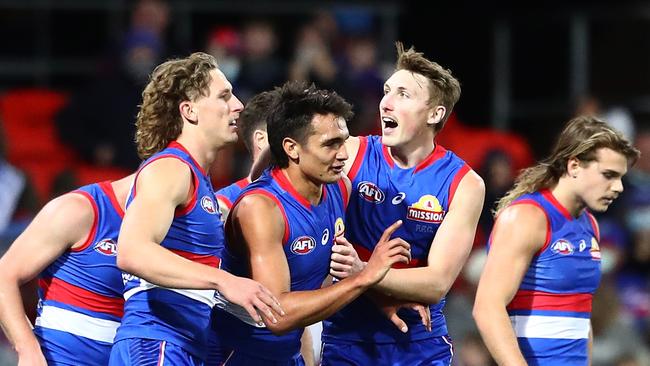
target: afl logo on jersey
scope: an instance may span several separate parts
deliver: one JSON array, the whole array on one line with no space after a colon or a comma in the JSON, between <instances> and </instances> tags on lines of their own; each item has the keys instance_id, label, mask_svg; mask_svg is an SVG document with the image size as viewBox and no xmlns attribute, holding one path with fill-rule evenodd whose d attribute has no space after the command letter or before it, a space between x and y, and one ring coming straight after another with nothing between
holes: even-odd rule
<instances>
[{"instance_id":1,"label":"afl logo on jersey","mask_svg":"<svg viewBox=\"0 0 650 366\"><path fill-rule=\"evenodd\" d=\"M117 245L115 241L111 239L103 239L94 246L94 250L104 255L111 256L116 256L117 254Z\"/></svg>"},{"instance_id":2,"label":"afl logo on jersey","mask_svg":"<svg viewBox=\"0 0 650 366\"><path fill-rule=\"evenodd\" d=\"M359 196L365 200L369 202L378 204L383 202L385 198L384 192L378 187L374 183L366 181L363 181L358 184L357 188L359 192Z\"/></svg>"},{"instance_id":3,"label":"afl logo on jersey","mask_svg":"<svg viewBox=\"0 0 650 366\"><path fill-rule=\"evenodd\" d=\"M291 251L296 254L300 255L304 255L310 253L316 247L316 243L315 239L309 236L302 236L295 239L291 245Z\"/></svg>"},{"instance_id":4,"label":"afl logo on jersey","mask_svg":"<svg viewBox=\"0 0 650 366\"><path fill-rule=\"evenodd\" d=\"M424 195L414 204L408 207L407 214L407 218L412 220L430 223L434 223L438 224L442 222L445 214L445 212L436 197L432 195Z\"/></svg>"},{"instance_id":5,"label":"afl logo on jersey","mask_svg":"<svg viewBox=\"0 0 650 366\"><path fill-rule=\"evenodd\" d=\"M211 197L207 196L203 196L201 199L201 206L207 213L212 214L216 214L217 212L216 206L214 201Z\"/></svg>"},{"instance_id":6,"label":"afl logo on jersey","mask_svg":"<svg viewBox=\"0 0 650 366\"><path fill-rule=\"evenodd\" d=\"M562 255L569 255L573 254L575 250L573 244L572 244L568 241L564 239L559 239L551 245L551 251L554 253Z\"/></svg>"}]
</instances>

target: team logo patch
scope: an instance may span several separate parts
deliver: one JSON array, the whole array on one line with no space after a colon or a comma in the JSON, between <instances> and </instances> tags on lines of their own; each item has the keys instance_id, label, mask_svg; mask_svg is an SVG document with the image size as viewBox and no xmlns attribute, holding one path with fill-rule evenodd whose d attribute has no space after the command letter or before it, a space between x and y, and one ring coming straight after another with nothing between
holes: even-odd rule
<instances>
[{"instance_id":1,"label":"team logo patch","mask_svg":"<svg viewBox=\"0 0 650 366\"><path fill-rule=\"evenodd\" d=\"M570 255L574 253L575 249L573 245L568 241L564 239L559 239L551 245L551 251L554 253L562 255Z\"/></svg>"},{"instance_id":2,"label":"team logo patch","mask_svg":"<svg viewBox=\"0 0 650 366\"><path fill-rule=\"evenodd\" d=\"M212 214L216 214L217 212L215 201L210 197L208 196L203 196L201 199L201 206L207 213Z\"/></svg>"},{"instance_id":3,"label":"team logo patch","mask_svg":"<svg viewBox=\"0 0 650 366\"><path fill-rule=\"evenodd\" d=\"M316 242L313 237L307 236L302 236L295 239L292 244L290 248L293 253L300 255L304 255L310 253L316 246Z\"/></svg>"},{"instance_id":4,"label":"team logo patch","mask_svg":"<svg viewBox=\"0 0 650 366\"><path fill-rule=\"evenodd\" d=\"M445 212L436 197L432 195L424 195L415 203L408 207L407 214L407 218L412 220L429 223L435 223L437 224L442 222L445 214Z\"/></svg>"},{"instance_id":5,"label":"team logo patch","mask_svg":"<svg viewBox=\"0 0 650 366\"><path fill-rule=\"evenodd\" d=\"M345 230L344 220L340 217L336 219L334 227L335 227L335 238L344 234Z\"/></svg>"},{"instance_id":6,"label":"team logo patch","mask_svg":"<svg viewBox=\"0 0 650 366\"><path fill-rule=\"evenodd\" d=\"M590 252L592 259L597 260L601 260L601 253L600 251L598 242L595 237L592 237L591 242L591 247Z\"/></svg>"},{"instance_id":7,"label":"team logo patch","mask_svg":"<svg viewBox=\"0 0 650 366\"><path fill-rule=\"evenodd\" d=\"M365 181L359 183L357 187L360 197L369 202L378 204L383 202L385 198L384 192L378 187L374 183Z\"/></svg>"},{"instance_id":8,"label":"team logo patch","mask_svg":"<svg viewBox=\"0 0 650 366\"><path fill-rule=\"evenodd\" d=\"M399 204L406 198L406 194L403 192L399 192L392 200L392 204L394 205L398 205Z\"/></svg>"},{"instance_id":9,"label":"team logo patch","mask_svg":"<svg viewBox=\"0 0 650 366\"><path fill-rule=\"evenodd\" d=\"M103 239L95 245L93 249L98 252L104 255L111 256L116 256L117 254L117 245L115 241L111 239Z\"/></svg>"}]
</instances>

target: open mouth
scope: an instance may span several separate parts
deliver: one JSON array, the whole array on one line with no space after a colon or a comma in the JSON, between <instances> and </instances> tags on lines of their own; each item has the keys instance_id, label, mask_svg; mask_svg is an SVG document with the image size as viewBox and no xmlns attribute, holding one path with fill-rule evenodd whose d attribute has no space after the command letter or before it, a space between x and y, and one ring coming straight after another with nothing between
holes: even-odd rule
<instances>
[{"instance_id":1,"label":"open mouth","mask_svg":"<svg viewBox=\"0 0 650 366\"><path fill-rule=\"evenodd\" d=\"M397 128L398 124L394 118L385 116L386 117L382 117L382 121L385 129L392 129Z\"/></svg>"},{"instance_id":2,"label":"open mouth","mask_svg":"<svg viewBox=\"0 0 650 366\"><path fill-rule=\"evenodd\" d=\"M232 120L229 122L229 126L236 127L237 127L237 120Z\"/></svg>"}]
</instances>

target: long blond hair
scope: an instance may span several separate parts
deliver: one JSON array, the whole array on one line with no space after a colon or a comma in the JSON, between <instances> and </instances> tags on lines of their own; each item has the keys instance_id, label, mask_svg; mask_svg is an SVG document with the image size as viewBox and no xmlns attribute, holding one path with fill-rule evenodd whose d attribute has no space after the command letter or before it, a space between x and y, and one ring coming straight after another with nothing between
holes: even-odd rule
<instances>
[{"instance_id":1,"label":"long blond hair","mask_svg":"<svg viewBox=\"0 0 650 366\"><path fill-rule=\"evenodd\" d=\"M516 179L514 186L506 195L499 200L494 213L498 213L523 194L531 193L554 186L567 171L568 161L573 158L577 158L582 162L590 162L596 160L596 151L601 148L609 148L624 155L630 164L634 164L638 158L640 153L621 133L611 128L604 122L594 117L588 116L579 116L569 121L559 136L550 156L536 165L522 171Z\"/></svg>"},{"instance_id":2,"label":"long blond hair","mask_svg":"<svg viewBox=\"0 0 650 366\"><path fill-rule=\"evenodd\" d=\"M210 71L219 68L216 59L207 53L196 52L185 58L169 60L156 67L151 76L149 81L142 94L142 100L136 120L136 131L135 140L140 158L146 159L165 148L168 144L179 136L182 130L183 124L178 105L185 100L195 101L199 96L208 96L211 80Z\"/></svg>"}]
</instances>

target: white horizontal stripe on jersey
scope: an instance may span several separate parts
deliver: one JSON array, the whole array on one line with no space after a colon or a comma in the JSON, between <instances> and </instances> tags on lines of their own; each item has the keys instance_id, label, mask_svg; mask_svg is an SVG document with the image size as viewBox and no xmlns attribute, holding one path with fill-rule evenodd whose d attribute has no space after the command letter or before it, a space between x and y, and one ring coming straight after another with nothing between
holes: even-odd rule
<instances>
[{"instance_id":1,"label":"white horizontal stripe on jersey","mask_svg":"<svg viewBox=\"0 0 650 366\"><path fill-rule=\"evenodd\" d=\"M61 331L90 339L107 343L113 343L117 328L120 324L119 322L103 319L96 318L83 314L69 310L51 306L43 306L40 316L36 318L35 325L39 327Z\"/></svg>"},{"instance_id":2,"label":"white horizontal stripe on jersey","mask_svg":"<svg viewBox=\"0 0 650 366\"><path fill-rule=\"evenodd\" d=\"M191 299L202 303L209 306L210 308L214 307L217 302L215 298L215 290L206 290L184 289L176 289L163 287L150 283L143 279L139 279L140 283L139 286L133 288L124 293L124 299L127 300L134 295L140 292L150 290L155 288L159 288L175 292Z\"/></svg>"},{"instance_id":3,"label":"white horizontal stripe on jersey","mask_svg":"<svg viewBox=\"0 0 650 366\"><path fill-rule=\"evenodd\" d=\"M509 317L513 328L517 337L530 338L567 339L585 339L589 337L590 323L590 319L586 318L565 317L557 316L525 315L514 315Z\"/></svg>"}]
</instances>

